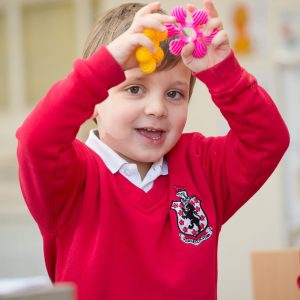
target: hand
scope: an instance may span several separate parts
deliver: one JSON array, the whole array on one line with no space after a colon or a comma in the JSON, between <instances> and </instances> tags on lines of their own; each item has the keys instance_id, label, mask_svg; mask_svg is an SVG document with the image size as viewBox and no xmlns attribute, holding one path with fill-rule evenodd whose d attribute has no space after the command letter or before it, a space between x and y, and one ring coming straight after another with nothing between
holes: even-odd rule
<instances>
[{"instance_id":1,"label":"hand","mask_svg":"<svg viewBox=\"0 0 300 300\"><path fill-rule=\"evenodd\" d=\"M223 29L222 21L218 18L218 14L211 0L204 0L204 8L208 13L208 21L204 28L204 34L210 34L215 27L219 30L213 39L211 43L207 45L207 53L204 57L200 58L195 58L193 55L194 48L194 44L190 43L184 46L181 53L182 59L185 65L194 73L198 73L217 64L226 58L230 54L231 50L227 33ZM197 8L193 5L189 4L187 6L188 11L192 13Z\"/></svg>"},{"instance_id":2,"label":"hand","mask_svg":"<svg viewBox=\"0 0 300 300\"><path fill-rule=\"evenodd\" d=\"M143 46L149 49L150 51L155 52L155 48L153 42L147 37L142 33L145 28L149 28L157 30L162 32L166 31L166 26L165 28L164 23L175 23L175 17L156 13L152 13L160 8L160 2L155 2L147 5L141 9L137 12L129 29L122 34L109 44L107 48L116 60L121 66L124 71L136 67L138 67L138 63L134 55L136 48L140 46Z\"/></svg>"}]
</instances>

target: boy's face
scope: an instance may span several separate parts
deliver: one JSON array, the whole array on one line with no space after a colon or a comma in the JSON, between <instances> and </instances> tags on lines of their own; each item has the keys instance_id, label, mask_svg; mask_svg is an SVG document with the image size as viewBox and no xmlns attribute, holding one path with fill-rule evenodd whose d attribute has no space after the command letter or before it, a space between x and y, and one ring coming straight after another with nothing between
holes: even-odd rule
<instances>
[{"instance_id":1,"label":"boy's face","mask_svg":"<svg viewBox=\"0 0 300 300\"><path fill-rule=\"evenodd\" d=\"M97 120L100 139L111 148L117 152L129 162L142 163L151 163L157 161L167 153L177 142L183 130L187 118L191 72L181 61L174 68L146 75L141 72L139 68L132 69L125 72L126 80L119 85L109 90L109 95L107 99L96 107L98 115Z\"/></svg>"}]
</instances>

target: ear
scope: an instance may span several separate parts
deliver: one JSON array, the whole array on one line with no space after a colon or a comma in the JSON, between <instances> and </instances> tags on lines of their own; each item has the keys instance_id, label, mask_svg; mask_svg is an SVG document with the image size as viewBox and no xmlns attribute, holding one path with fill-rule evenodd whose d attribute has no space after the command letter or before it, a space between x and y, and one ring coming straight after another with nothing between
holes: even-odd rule
<instances>
[{"instance_id":1,"label":"ear","mask_svg":"<svg viewBox=\"0 0 300 300\"><path fill-rule=\"evenodd\" d=\"M99 105L95 105L93 114L92 114L91 118L94 119L99 115L98 106Z\"/></svg>"}]
</instances>

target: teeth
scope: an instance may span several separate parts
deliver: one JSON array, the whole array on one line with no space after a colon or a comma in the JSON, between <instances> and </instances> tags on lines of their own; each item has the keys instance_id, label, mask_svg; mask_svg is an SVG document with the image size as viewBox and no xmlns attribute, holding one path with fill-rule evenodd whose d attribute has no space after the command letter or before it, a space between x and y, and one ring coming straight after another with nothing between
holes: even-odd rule
<instances>
[{"instance_id":1,"label":"teeth","mask_svg":"<svg viewBox=\"0 0 300 300\"><path fill-rule=\"evenodd\" d=\"M157 141L161 139L163 134L163 131L158 129L148 128L145 127L143 128L138 129L142 135L149 139L152 139L153 141Z\"/></svg>"},{"instance_id":2,"label":"teeth","mask_svg":"<svg viewBox=\"0 0 300 300\"><path fill-rule=\"evenodd\" d=\"M146 131L151 132L156 132L158 130L147 128L145 128Z\"/></svg>"}]
</instances>

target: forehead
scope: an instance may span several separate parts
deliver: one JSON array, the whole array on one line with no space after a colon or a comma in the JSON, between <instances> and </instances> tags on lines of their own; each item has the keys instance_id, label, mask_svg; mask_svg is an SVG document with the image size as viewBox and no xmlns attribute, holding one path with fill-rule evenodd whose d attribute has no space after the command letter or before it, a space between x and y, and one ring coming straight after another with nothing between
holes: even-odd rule
<instances>
[{"instance_id":1,"label":"forehead","mask_svg":"<svg viewBox=\"0 0 300 300\"><path fill-rule=\"evenodd\" d=\"M184 64L181 60L172 68L154 72L151 74L145 74L138 68L136 68L125 71L126 81L133 81L131 80L150 82L162 84L181 83L187 85L188 88L190 84L191 72Z\"/></svg>"}]
</instances>

